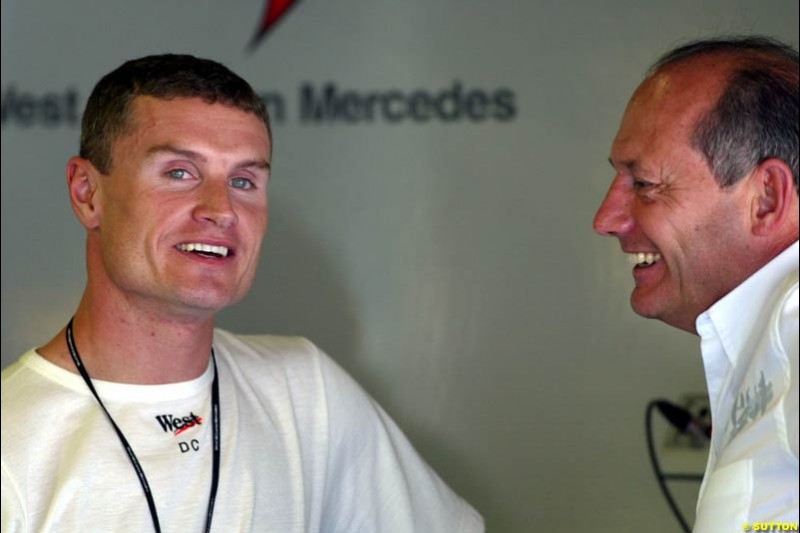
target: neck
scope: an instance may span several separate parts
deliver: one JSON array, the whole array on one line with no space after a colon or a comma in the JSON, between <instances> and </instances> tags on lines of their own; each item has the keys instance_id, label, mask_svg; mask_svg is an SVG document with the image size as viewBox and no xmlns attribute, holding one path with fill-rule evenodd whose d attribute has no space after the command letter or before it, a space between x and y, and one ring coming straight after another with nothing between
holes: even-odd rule
<instances>
[{"instance_id":1,"label":"neck","mask_svg":"<svg viewBox=\"0 0 800 533\"><path fill-rule=\"evenodd\" d=\"M186 316L178 318L143 308L123 299L96 298L88 287L74 316L73 329L75 345L88 372L93 379L122 383L143 384L160 384L186 381L199 377L208 367L213 337L213 314L190 318ZM61 330L49 343L38 350L43 357L68 370L77 373L66 343L65 330Z\"/></svg>"}]
</instances>

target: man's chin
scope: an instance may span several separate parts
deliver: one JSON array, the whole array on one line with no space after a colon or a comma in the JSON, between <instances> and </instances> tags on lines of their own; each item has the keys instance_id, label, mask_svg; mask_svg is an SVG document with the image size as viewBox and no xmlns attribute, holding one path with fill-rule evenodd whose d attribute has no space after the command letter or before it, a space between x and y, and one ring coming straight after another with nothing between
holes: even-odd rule
<instances>
[{"instance_id":1,"label":"man's chin","mask_svg":"<svg viewBox=\"0 0 800 533\"><path fill-rule=\"evenodd\" d=\"M698 314L689 312L686 305L682 303L672 302L672 305L668 305L668 301L656 299L651 295L638 295L635 290L631 297L630 303L633 310L636 314L645 318L658 320L672 327L696 334L695 321Z\"/></svg>"},{"instance_id":2,"label":"man's chin","mask_svg":"<svg viewBox=\"0 0 800 533\"><path fill-rule=\"evenodd\" d=\"M216 312L236 304L243 299L249 289L250 283L246 287L241 284L219 283L214 283L207 280L202 286L199 284L185 285L181 287L176 287L177 291L175 298L176 302L184 305L188 308L193 308L199 311Z\"/></svg>"},{"instance_id":3,"label":"man's chin","mask_svg":"<svg viewBox=\"0 0 800 533\"><path fill-rule=\"evenodd\" d=\"M188 317L194 316L201 317L212 316L226 308L238 303L242 298L241 296L235 296L225 292L218 293L214 291L200 293L196 292L189 294L183 294L178 298L173 301L172 309L179 314L184 314Z\"/></svg>"},{"instance_id":4,"label":"man's chin","mask_svg":"<svg viewBox=\"0 0 800 533\"><path fill-rule=\"evenodd\" d=\"M656 301L651 295L645 294L638 288L632 292L630 299L630 303L633 310L637 315L650 319L659 319L663 310L663 305Z\"/></svg>"}]
</instances>

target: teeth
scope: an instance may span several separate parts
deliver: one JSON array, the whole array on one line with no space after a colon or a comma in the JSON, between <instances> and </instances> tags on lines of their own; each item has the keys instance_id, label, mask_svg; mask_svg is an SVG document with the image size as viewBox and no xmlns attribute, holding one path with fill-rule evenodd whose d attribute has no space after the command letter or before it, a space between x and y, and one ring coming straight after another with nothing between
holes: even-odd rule
<instances>
[{"instance_id":1,"label":"teeth","mask_svg":"<svg viewBox=\"0 0 800 533\"><path fill-rule=\"evenodd\" d=\"M200 243L186 243L177 245L177 249L188 252L200 252L216 254L221 257L226 257L228 254L228 248L224 246L218 246Z\"/></svg>"},{"instance_id":2,"label":"teeth","mask_svg":"<svg viewBox=\"0 0 800 533\"><path fill-rule=\"evenodd\" d=\"M628 254L629 260L632 264L639 265L645 264L650 265L660 260L662 256L658 253L649 253L640 252Z\"/></svg>"}]
</instances>

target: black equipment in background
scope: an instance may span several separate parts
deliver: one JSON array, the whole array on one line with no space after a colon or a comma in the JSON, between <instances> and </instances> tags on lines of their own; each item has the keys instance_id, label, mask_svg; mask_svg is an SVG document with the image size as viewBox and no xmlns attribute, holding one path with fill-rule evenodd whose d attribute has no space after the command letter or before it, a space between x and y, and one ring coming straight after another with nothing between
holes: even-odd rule
<instances>
[{"instance_id":1,"label":"black equipment in background","mask_svg":"<svg viewBox=\"0 0 800 533\"><path fill-rule=\"evenodd\" d=\"M652 425L652 411L657 408L667 420L682 433L691 433L709 438L711 434L711 428L706 426L694 419L688 411L666 400L657 399L649 402L646 409L645 425L648 450L653 469L660 487L669 506L685 533L690 533L691 529L676 503L666 483L670 480L681 481L702 481L704 475L698 474L665 474L662 470L656 452L653 440Z\"/></svg>"}]
</instances>

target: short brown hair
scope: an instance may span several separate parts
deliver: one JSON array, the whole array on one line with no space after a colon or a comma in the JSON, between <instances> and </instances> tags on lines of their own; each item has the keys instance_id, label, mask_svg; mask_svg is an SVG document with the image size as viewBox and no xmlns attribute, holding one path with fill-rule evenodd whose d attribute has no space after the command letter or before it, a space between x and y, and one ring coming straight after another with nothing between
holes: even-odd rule
<instances>
[{"instance_id":1,"label":"short brown hair","mask_svg":"<svg viewBox=\"0 0 800 533\"><path fill-rule=\"evenodd\" d=\"M220 63L188 55L163 54L148 56L128 61L99 80L88 99L82 122L80 146L80 156L91 161L100 172L107 174L112 168L112 145L131 127L130 120L132 101L138 96L148 96L165 99L198 97L209 103L219 103L231 106L255 115L265 124L270 140L272 136L269 115L261 98L245 80Z\"/></svg>"}]
</instances>

